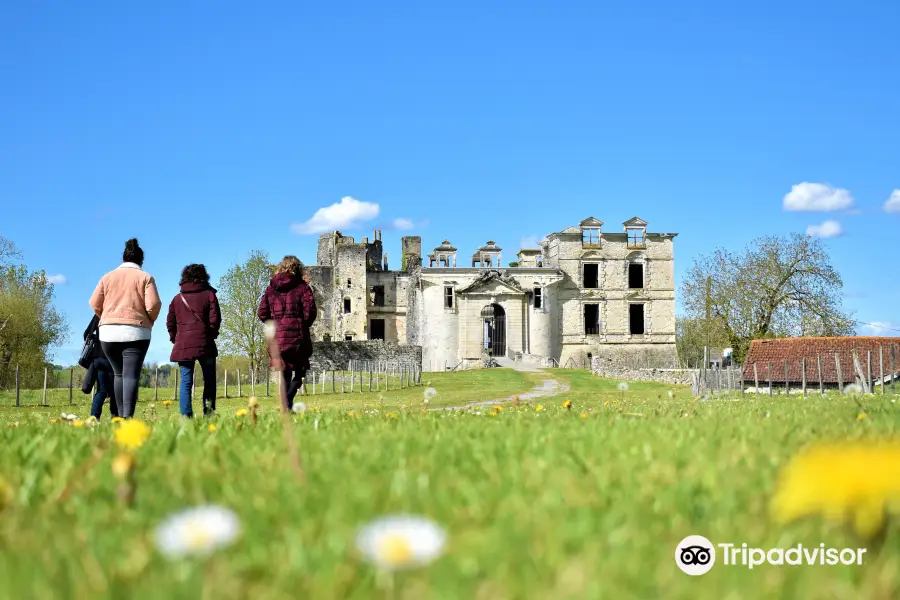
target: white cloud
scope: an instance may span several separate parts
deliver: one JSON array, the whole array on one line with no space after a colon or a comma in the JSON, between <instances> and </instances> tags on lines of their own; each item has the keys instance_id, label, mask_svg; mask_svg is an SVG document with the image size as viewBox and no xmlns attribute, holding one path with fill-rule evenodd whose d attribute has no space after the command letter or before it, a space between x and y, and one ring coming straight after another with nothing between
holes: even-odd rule
<instances>
[{"instance_id":1,"label":"white cloud","mask_svg":"<svg viewBox=\"0 0 900 600\"><path fill-rule=\"evenodd\" d=\"M861 332L868 335L879 336L900 336L900 324L896 324L889 322L875 321L870 323L861 324Z\"/></svg>"},{"instance_id":2,"label":"white cloud","mask_svg":"<svg viewBox=\"0 0 900 600\"><path fill-rule=\"evenodd\" d=\"M67 281L65 276L61 274L51 275L47 276L47 281L55 285L64 285Z\"/></svg>"},{"instance_id":3,"label":"white cloud","mask_svg":"<svg viewBox=\"0 0 900 600\"><path fill-rule=\"evenodd\" d=\"M412 220L405 218L396 218L392 223L393 228L397 230L407 230L414 229L415 225Z\"/></svg>"},{"instance_id":4,"label":"white cloud","mask_svg":"<svg viewBox=\"0 0 900 600\"><path fill-rule=\"evenodd\" d=\"M900 189L894 189L887 201L885 203L883 207L886 212L893 213L900 213Z\"/></svg>"},{"instance_id":5,"label":"white cloud","mask_svg":"<svg viewBox=\"0 0 900 600\"><path fill-rule=\"evenodd\" d=\"M810 212L827 212L850 208L855 204L852 196L848 190L833 187L827 184L804 182L793 186L790 192L783 197L783 209L787 211Z\"/></svg>"},{"instance_id":6,"label":"white cloud","mask_svg":"<svg viewBox=\"0 0 900 600\"><path fill-rule=\"evenodd\" d=\"M807 229L807 235L811 237L828 238L833 238L842 235L843 231L841 224L839 222L832 220L827 220L820 225L810 225Z\"/></svg>"},{"instance_id":7,"label":"white cloud","mask_svg":"<svg viewBox=\"0 0 900 600\"><path fill-rule=\"evenodd\" d=\"M336 230L347 230L360 227L364 222L372 220L378 216L380 208L378 204L361 201L347 196L342 198L340 202L317 210L313 216L306 222L292 224L290 228L292 232L303 235L324 233Z\"/></svg>"}]
</instances>

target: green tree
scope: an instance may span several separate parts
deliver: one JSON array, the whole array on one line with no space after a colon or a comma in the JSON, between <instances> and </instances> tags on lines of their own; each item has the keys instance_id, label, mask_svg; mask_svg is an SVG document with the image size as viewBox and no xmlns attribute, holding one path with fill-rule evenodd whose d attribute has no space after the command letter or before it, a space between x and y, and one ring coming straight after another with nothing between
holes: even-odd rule
<instances>
[{"instance_id":1,"label":"green tree","mask_svg":"<svg viewBox=\"0 0 900 600\"><path fill-rule=\"evenodd\" d=\"M263 371L262 367L266 364L267 348L262 325L257 316L257 310L262 296L271 279L273 268L265 252L258 250L252 252L243 264L233 265L220 280L217 287L222 319L220 334L221 348L224 354L238 355L247 357L250 369L259 376Z\"/></svg>"},{"instance_id":2,"label":"green tree","mask_svg":"<svg viewBox=\"0 0 900 600\"><path fill-rule=\"evenodd\" d=\"M841 307L842 279L832 265L826 249L820 240L794 233L787 236L767 236L756 239L743 251L735 253L723 248L697 259L682 283L681 292L687 318L705 321L707 309L707 280L710 285L708 304L710 318L720 324L737 361L742 361L752 339L807 335L841 336L853 334L853 319Z\"/></svg>"},{"instance_id":3,"label":"green tree","mask_svg":"<svg viewBox=\"0 0 900 600\"><path fill-rule=\"evenodd\" d=\"M16 365L20 366L23 385L36 385L41 379L44 366L49 367L50 349L64 340L69 330L64 319L53 306L54 288L43 271L29 272L24 265L11 265L0 269L0 387L6 387L12 382Z\"/></svg>"},{"instance_id":4,"label":"green tree","mask_svg":"<svg viewBox=\"0 0 900 600\"><path fill-rule=\"evenodd\" d=\"M692 318L680 315L676 320L676 347L679 361L684 368L693 368L703 362L704 348L707 344L707 333L710 348L723 348L729 347L730 342L721 321L716 319L710 319L708 329L705 319Z\"/></svg>"}]
</instances>

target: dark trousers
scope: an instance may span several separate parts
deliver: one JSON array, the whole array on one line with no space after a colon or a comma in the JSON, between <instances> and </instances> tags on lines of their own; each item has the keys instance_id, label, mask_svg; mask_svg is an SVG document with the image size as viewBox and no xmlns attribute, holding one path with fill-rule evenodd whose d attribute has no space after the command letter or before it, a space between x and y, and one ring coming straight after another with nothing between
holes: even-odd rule
<instances>
[{"instance_id":1,"label":"dark trousers","mask_svg":"<svg viewBox=\"0 0 900 600\"><path fill-rule=\"evenodd\" d=\"M138 387L144 360L151 340L140 340L128 342L101 342L101 348L109 361L114 372L114 393L118 410L118 415L127 419L134 416L138 394Z\"/></svg>"},{"instance_id":2,"label":"dark trousers","mask_svg":"<svg viewBox=\"0 0 900 600\"><path fill-rule=\"evenodd\" d=\"M214 414L216 406L216 357L210 357L195 359L200 366L203 380L202 406L204 415ZM193 417L192 402L192 393L195 365L195 361L179 361L181 378L180 395L180 413L187 417Z\"/></svg>"},{"instance_id":3,"label":"dark trousers","mask_svg":"<svg viewBox=\"0 0 900 600\"><path fill-rule=\"evenodd\" d=\"M114 372L107 358L104 356L93 358L93 368L96 375L97 388L93 396L90 414L98 420L101 418L103 405L106 398L110 399L109 405L111 416L118 416L118 407L114 395Z\"/></svg>"},{"instance_id":4,"label":"dark trousers","mask_svg":"<svg viewBox=\"0 0 900 600\"><path fill-rule=\"evenodd\" d=\"M281 371L282 385L287 391L287 396L288 410L292 409L294 399L298 392L302 384L302 378L305 377L305 370L300 369L294 370L285 368Z\"/></svg>"}]
</instances>

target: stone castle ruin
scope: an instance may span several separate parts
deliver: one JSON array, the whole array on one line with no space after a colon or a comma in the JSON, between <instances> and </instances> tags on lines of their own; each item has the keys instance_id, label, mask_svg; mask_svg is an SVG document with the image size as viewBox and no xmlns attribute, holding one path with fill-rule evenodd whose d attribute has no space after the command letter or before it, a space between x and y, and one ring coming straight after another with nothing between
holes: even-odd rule
<instances>
[{"instance_id":1,"label":"stone castle ruin","mask_svg":"<svg viewBox=\"0 0 900 600\"><path fill-rule=\"evenodd\" d=\"M307 267L320 313L312 331L315 342L354 342L346 347L372 346L403 354L402 346L420 347L422 369L437 371L483 361L487 357L502 357L548 365L587 367L592 359L627 365L663 368L676 366L673 233L647 233L647 223L636 217L624 222L622 232L603 232L603 223L591 216L577 225L549 235L537 248L522 248L517 254L517 266L502 266L502 249L491 240L474 252L470 264L457 265L457 249L447 239L423 259L420 236L402 236L398 270L390 270L380 231L358 241L337 231L319 236L317 264ZM363 340L383 340L379 343L359 344Z\"/></svg>"}]
</instances>

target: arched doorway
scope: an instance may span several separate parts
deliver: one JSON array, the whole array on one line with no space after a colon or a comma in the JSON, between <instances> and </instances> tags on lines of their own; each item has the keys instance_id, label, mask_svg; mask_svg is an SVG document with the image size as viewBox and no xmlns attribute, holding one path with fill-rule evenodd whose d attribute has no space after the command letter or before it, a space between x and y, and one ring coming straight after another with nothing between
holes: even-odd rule
<instances>
[{"instance_id":1,"label":"arched doorway","mask_svg":"<svg viewBox=\"0 0 900 600\"><path fill-rule=\"evenodd\" d=\"M484 307L481 312L481 317L483 321L483 348L493 357L501 357L506 355L505 311L500 305L495 303Z\"/></svg>"}]
</instances>

